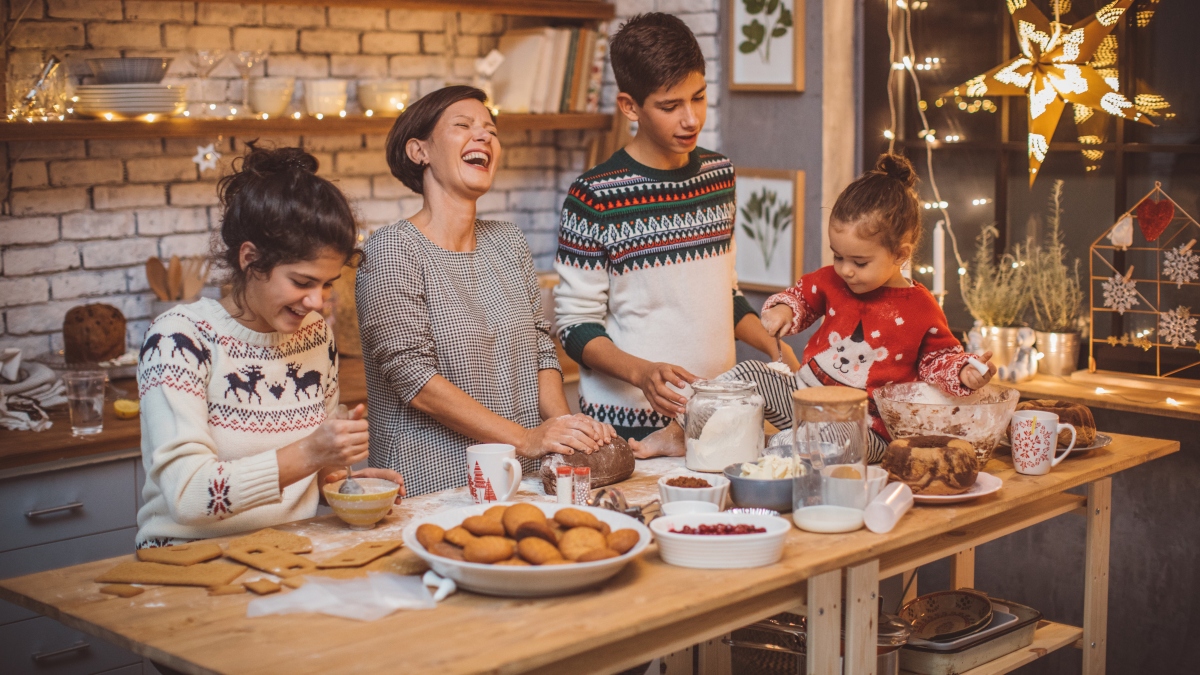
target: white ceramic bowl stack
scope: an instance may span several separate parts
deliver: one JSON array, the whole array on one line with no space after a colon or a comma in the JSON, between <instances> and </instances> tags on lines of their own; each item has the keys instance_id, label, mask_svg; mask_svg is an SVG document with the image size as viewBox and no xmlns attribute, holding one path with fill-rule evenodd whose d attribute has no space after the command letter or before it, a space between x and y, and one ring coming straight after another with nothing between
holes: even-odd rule
<instances>
[{"instance_id":1,"label":"white ceramic bowl stack","mask_svg":"<svg viewBox=\"0 0 1200 675\"><path fill-rule=\"evenodd\" d=\"M785 540L792 527L789 521L777 516L726 513L702 514L664 516L651 521L650 528L657 542L660 555L668 564L684 567L707 569L731 569L759 567L776 563L782 556ZM721 535L705 535L672 533L671 529L680 529L684 526L716 525L717 524L737 525L744 524L765 528L765 533Z\"/></svg>"},{"instance_id":2,"label":"white ceramic bowl stack","mask_svg":"<svg viewBox=\"0 0 1200 675\"><path fill-rule=\"evenodd\" d=\"M104 85L83 85L76 87L75 94L78 100L75 104L76 112L83 115L111 119L127 119L152 115L168 117L182 113L186 106L186 85L167 85L148 83L129 83Z\"/></svg>"},{"instance_id":3,"label":"white ceramic bowl stack","mask_svg":"<svg viewBox=\"0 0 1200 675\"><path fill-rule=\"evenodd\" d=\"M288 77L263 77L250 80L249 101L252 109L257 113L275 117L283 116L292 101L295 87L295 79Z\"/></svg>"},{"instance_id":4,"label":"white ceramic bowl stack","mask_svg":"<svg viewBox=\"0 0 1200 675\"><path fill-rule=\"evenodd\" d=\"M312 116L337 116L345 110L347 99L347 91L348 81L337 79L316 79L305 81L304 99L306 112Z\"/></svg>"},{"instance_id":5,"label":"white ceramic bowl stack","mask_svg":"<svg viewBox=\"0 0 1200 675\"><path fill-rule=\"evenodd\" d=\"M364 112L369 111L376 115L393 117L398 116L407 104L410 96L410 88L408 83L400 80L363 80L358 83L357 91L359 103Z\"/></svg>"}]
</instances>

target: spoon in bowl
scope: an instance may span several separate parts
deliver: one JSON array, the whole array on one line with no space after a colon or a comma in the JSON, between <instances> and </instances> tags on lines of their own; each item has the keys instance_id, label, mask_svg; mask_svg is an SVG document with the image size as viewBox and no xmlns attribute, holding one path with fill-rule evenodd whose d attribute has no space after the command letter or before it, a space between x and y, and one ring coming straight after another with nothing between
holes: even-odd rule
<instances>
[{"instance_id":1,"label":"spoon in bowl","mask_svg":"<svg viewBox=\"0 0 1200 675\"><path fill-rule=\"evenodd\" d=\"M352 467L347 465L346 470L347 475L338 491L339 494L365 494L365 490L352 476ZM345 405L339 404L334 415L336 419L358 419L359 415L350 413Z\"/></svg>"}]
</instances>

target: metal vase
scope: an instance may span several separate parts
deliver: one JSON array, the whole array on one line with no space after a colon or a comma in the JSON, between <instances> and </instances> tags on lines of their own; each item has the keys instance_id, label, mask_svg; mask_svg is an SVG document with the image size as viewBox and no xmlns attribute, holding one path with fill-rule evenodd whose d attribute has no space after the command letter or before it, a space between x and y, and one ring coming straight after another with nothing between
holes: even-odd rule
<instances>
[{"instance_id":1,"label":"metal vase","mask_svg":"<svg viewBox=\"0 0 1200 675\"><path fill-rule=\"evenodd\" d=\"M982 344L985 351L992 351L991 362L998 367L1010 365L1015 357L1019 346L1018 335L1019 327L1005 327L985 326L980 329L983 336Z\"/></svg>"},{"instance_id":2,"label":"metal vase","mask_svg":"<svg viewBox=\"0 0 1200 675\"><path fill-rule=\"evenodd\" d=\"M1043 355L1038 362L1038 373L1057 376L1067 376L1074 372L1077 368L1080 345L1080 335L1076 333L1063 333L1041 332L1036 333L1036 349Z\"/></svg>"}]
</instances>

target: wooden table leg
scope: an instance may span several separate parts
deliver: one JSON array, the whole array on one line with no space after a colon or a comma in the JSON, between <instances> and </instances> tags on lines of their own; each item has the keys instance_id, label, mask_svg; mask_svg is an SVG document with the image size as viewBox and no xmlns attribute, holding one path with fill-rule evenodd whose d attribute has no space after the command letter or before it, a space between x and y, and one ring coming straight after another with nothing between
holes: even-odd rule
<instances>
[{"instance_id":1,"label":"wooden table leg","mask_svg":"<svg viewBox=\"0 0 1200 675\"><path fill-rule=\"evenodd\" d=\"M959 552L951 557L951 567L950 584L952 590L975 587L975 549L972 547Z\"/></svg>"},{"instance_id":2,"label":"wooden table leg","mask_svg":"<svg viewBox=\"0 0 1200 675\"><path fill-rule=\"evenodd\" d=\"M808 579L807 634L807 667L806 672L810 675L840 675L841 613L842 571L838 569L814 576Z\"/></svg>"},{"instance_id":3,"label":"wooden table leg","mask_svg":"<svg viewBox=\"0 0 1200 675\"><path fill-rule=\"evenodd\" d=\"M846 577L845 656L844 673L858 675L876 675L877 651L878 584L879 563L877 559L847 569Z\"/></svg>"},{"instance_id":4,"label":"wooden table leg","mask_svg":"<svg viewBox=\"0 0 1200 675\"><path fill-rule=\"evenodd\" d=\"M1083 675L1102 675L1106 671L1107 615L1109 572L1111 499L1111 478L1104 478L1088 484L1087 493L1085 571L1086 569L1083 623Z\"/></svg>"}]
</instances>

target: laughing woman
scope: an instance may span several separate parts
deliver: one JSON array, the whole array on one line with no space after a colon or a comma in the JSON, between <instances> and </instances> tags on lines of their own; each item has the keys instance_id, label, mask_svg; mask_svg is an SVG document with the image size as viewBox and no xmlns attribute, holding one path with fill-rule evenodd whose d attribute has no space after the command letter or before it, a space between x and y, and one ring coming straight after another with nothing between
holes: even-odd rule
<instances>
[{"instance_id":1,"label":"laughing woman","mask_svg":"<svg viewBox=\"0 0 1200 675\"><path fill-rule=\"evenodd\" d=\"M476 201L490 190L502 154L495 123L482 90L454 85L425 96L400 115L387 140L386 150L392 174L423 199L422 209L409 218L375 231L366 243L366 262L357 274L356 294L370 405L370 466L401 471L410 496L466 485L465 448L477 442L513 444L527 472L536 469L536 459L548 453L592 452L616 434L611 427L569 412L555 350L542 309L530 251L520 231L510 222L476 219Z\"/></svg>"}]
</instances>

